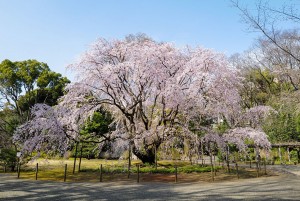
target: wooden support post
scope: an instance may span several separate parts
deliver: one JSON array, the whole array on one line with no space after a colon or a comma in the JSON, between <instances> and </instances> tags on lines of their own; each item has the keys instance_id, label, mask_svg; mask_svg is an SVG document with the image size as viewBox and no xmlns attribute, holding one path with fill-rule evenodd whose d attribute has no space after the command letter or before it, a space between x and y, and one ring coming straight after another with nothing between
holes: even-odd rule
<instances>
[{"instance_id":1,"label":"wooden support post","mask_svg":"<svg viewBox=\"0 0 300 201\"><path fill-rule=\"evenodd\" d=\"M140 179L140 171L139 173L140 169L140 165L138 163L137 168L137 183L139 183Z\"/></svg>"},{"instance_id":2,"label":"wooden support post","mask_svg":"<svg viewBox=\"0 0 300 201\"><path fill-rule=\"evenodd\" d=\"M236 165L236 171L237 177L239 180L239 175L238 164L236 160L235 167Z\"/></svg>"},{"instance_id":3,"label":"wooden support post","mask_svg":"<svg viewBox=\"0 0 300 201\"><path fill-rule=\"evenodd\" d=\"M178 179L178 177L177 166L175 166L175 183L177 183Z\"/></svg>"},{"instance_id":4,"label":"wooden support post","mask_svg":"<svg viewBox=\"0 0 300 201\"><path fill-rule=\"evenodd\" d=\"M21 166L19 162L18 164L17 169L17 176L18 180L20 177L20 171L21 167L19 166Z\"/></svg>"},{"instance_id":5,"label":"wooden support post","mask_svg":"<svg viewBox=\"0 0 300 201\"><path fill-rule=\"evenodd\" d=\"M80 152L80 156L79 163L78 172L80 172L81 168L82 155L82 151L83 147L81 144Z\"/></svg>"},{"instance_id":6,"label":"wooden support post","mask_svg":"<svg viewBox=\"0 0 300 201\"><path fill-rule=\"evenodd\" d=\"M203 143L201 140L201 155L202 165L203 167L205 162L204 161L204 150Z\"/></svg>"},{"instance_id":7,"label":"wooden support post","mask_svg":"<svg viewBox=\"0 0 300 201\"><path fill-rule=\"evenodd\" d=\"M228 173L230 173L230 168L229 159L226 160L227 168Z\"/></svg>"},{"instance_id":8,"label":"wooden support post","mask_svg":"<svg viewBox=\"0 0 300 201\"><path fill-rule=\"evenodd\" d=\"M154 145L155 149L155 170L157 170L157 147L155 146Z\"/></svg>"},{"instance_id":9,"label":"wooden support post","mask_svg":"<svg viewBox=\"0 0 300 201\"><path fill-rule=\"evenodd\" d=\"M216 168L215 155L213 155L214 157L213 167L215 168L213 168L214 172L214 176L216 176Z\"/></svg>"},{"instance_id":10,"label":"wooden support post","mask_svg":"<svg viewBox=\"0 0 300 201\"><path fill-rule=\"evenodd\" d=\"M67 164L65 164L64 177L64 182L66 182L67 174Z\"/></svg>"},{"instance_id":11,"label":"wooden support post","mask_svg":"<svg viewBox=\"0 0 300 201\"><path fill-rule=\"evenodd\" d=\"M210 155L211 169L212 181L214 181L214 167L212 155L212 151L210 149Z\"/></svg>"},{"instance_id":12,"label":"wooden support post","mask_svg":"<svg viewBox=\"0 0 300 201\"><path fill-rule=\"evenodd\" d=\"M99 167L100 173L100 179L99 179L101 183L102 181L102 172L103 174L102 164L100 164L100 169Z\"/></svg>"},{"instance_id":13,"label":"wooden support post","mask_svg":"<svg viewBox=\"0 0 300 201\"><path fill-rule=\"evenodd\" d=\"M213 166L214 165L211 165L211 169L212 181L214 181L214 170L212 169L214 169Z\"/></svg>"},{"instance_id":14,"label":"wooden support post","mask_svg":"<svg viewBox=\"0 0 300 201\"><path fill-rule=\"evenodd\" d=\"M256 167L257 177L259 177L259 170L258 161L256 161Z\"/></svg>"},{"instance_id":15,"label":"wooden support post","mask_svg":"<svg viewBox=\"0 0 300 201\"><path fill-rule=\"evenodd\" d=\"M35 180L39 179L38 178L38 163L36 163L36 169Z\"/></svg>"}]
</instances>

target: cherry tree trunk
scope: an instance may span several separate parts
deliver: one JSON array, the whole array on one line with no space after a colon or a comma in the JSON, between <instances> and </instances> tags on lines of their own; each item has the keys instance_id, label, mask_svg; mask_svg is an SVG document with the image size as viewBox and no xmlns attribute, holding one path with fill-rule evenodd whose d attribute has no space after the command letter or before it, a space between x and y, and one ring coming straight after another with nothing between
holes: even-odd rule
<instances>
[{"instance_id":1,"label":"cherry tree trunk","mask_svg":"<svg viewBox=\"0 0 300 201\"><path fill-rule=\"evenodd\" d=\"M134 145L132 149L133 154L135 154L139 160L140 159L145 165L145 163L154 164L155 164L155 150L154 148L141 150L137 148Z\"/></svg>"}]
</instances>

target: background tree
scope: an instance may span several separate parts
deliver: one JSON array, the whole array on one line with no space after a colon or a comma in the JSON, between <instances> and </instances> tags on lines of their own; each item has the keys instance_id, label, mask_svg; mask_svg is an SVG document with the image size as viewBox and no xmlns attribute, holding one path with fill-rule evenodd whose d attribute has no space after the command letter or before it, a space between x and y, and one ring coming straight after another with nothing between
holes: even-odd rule
<instances>
[{"instance_id":1,"label":"background tree","mask_svg":"<svg viewBox=\"0 0 300 201\"><path fill-rule=\"evenodd\" d=\"M115 127L113 123L113 119L110 113L109 112L102 109L100 109L100 110L94 113L92 118L89 118L83 127L83 129L79 132L82 137L81 141L83 142L83 157L89 158L93 158L98 157L102 151L109 151L111 148L113 141L108 134L109 133L114 130L115 130ZM101 138L107 138L106 143L104 143L102 147L99 148L99 143L98 139L100 139Z\"/></svg>"},{"instance_id":2,"label":"background tree","mask_svg":"<svg viewBox=\"0 0 300 201\"><path fill-rule=\"evenodd\" d=\"M300 18L297 8L297 5L295 1L283 2L281 7L276 7L272 5L269 1L257 1L256 8L249 10L245 5L241 5L240 1L233 0L232 5L238 9L241 13L242 18L249 26L250 30L258 31L264 35L266 39L278 48L299 62L299 58L297 54L299 54L292 48L291 50L290 46L285 43L286 41L282 40L281 36L282 30L281 28L283 21L291 27L295 26L299 26Z\"/></svg>"},{"instance_id":3,"label":"background tree","mask_svg":"<svg viewBox=\"0 0 300 201\"><path fill-rule=\"evenodd\" d=\"M245 23L249 25L249 31L259 31L262 35L257 41L254 48L240 57L237 56L233 57L234 65L241 67L242 76L245 78L241 92L243 101L246 107L250 107L254 104L260 104L272 106L278 111L277 115L271 116L263 127L273 142L285 142L298 141L298 131L299 123L298 118L299 114L297 109L299 101L298 92L300 82L299 55L300 46L299 27L299 15L297 10L297 6L293 1L283 2L282 7L275 7L268 1L257 1L257 5L255 9L248 8L239 1L232 1L233 5L239 10ZM289 26L284 26L283 22Z\"/></svg>"},{"instance_id":4,"label":"background tree","mask_svg":"<svg viewBox=\"0 0 300 201\"><path fill-rule=\"evenodd\" d=\"M257 48L238 56L236 55L233 59L233 64L240 69L241 76L244 78L242 82L243 83L240 88L240 93L242 100L243 107L250 109L249 108L260 105L270 106L278 112L270 116L267 121L263 126L264 131L269 135L271 142L285 142L298 141L298 137L299 135L297 129L299 127L298 114L299 92L294 88L298 86L295 78L293 84L289 76L283 73L285 69L289 69L289 68L284 61L285 57L282 55L275 60L281 61L281 65L282 69L278 70L277 66L278 62L277 63L272 60L272 51L268 52L269 53L264 52L265 47L260 44ZM236 61L238 57L239 62ZM289 75L293 76L295 75L291 74Z\"/></svg>"},{"instance_id":5,"label":"background tree","mask_svg":"<svg viewBox=\"0 0 300 201\"><path fill-rule=\"evenodd\" d=\"M269 63L271 63L273 69L277 69L280 74L289 79L295 90L298 90L299 78L299 64L300 60L299 49L299 27L300 17L297 8L297 4L293 2L295 1L283 2L282 7L275 7L268 1L257 1L256 9L249 9L239 1L232 1L232 5L238 9L241 13L242 18L247 25L248 23L250 31L258 31L263 35L259 41L261 49L265 59L269 59ZM282 28L283 22L289 25L288 27Z\"/></svg>"},{"instance_id":6,"label":"background tree","mask_svg":"<svg viewBox=\"0 0 300 201\"><path fill-rule=\"evenodd\" d=\"M0 149L18 151L12 140L13 134L17 127L29 119L29 110L35 103L45 103L52 105L56 104L59 96L63 95L63 89L66 84L70 82L67 78L63 77L59 74L51 71L47 64L33 60L13 62L9 60L5 60L0 63L0 98L1 102L0 121L0 137L1 135Z\"/></svg>"},{"instance_id":7,"label":"background tree","mask_svg":"<svg viewBox=\"0 0 300 201\"><path fill-rule=\"evenodd\" d=\"M299 96L300 98L298 91L294 92L287 92L283 93L278 97L273 97L269 102L270 105L278 111L277 115L271 116L266 121L263 126L264 130L268 133L271 141L275 143L284 142L293 142L300 141L300 120L299 101L300 103Z\"/></svg>"}]
</instances>

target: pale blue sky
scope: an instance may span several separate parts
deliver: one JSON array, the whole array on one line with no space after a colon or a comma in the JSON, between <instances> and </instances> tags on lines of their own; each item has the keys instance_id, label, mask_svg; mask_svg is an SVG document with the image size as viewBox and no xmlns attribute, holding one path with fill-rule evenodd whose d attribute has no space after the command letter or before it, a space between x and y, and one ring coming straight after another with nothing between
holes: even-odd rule
<instances>
[{"instance_id":1,"label":"pale blue sky","mask_svg":"<svg viewBox=\"0 0 300 201\"><path fill-rule=\"evenodd\" d=\"M0 0L0 61L7 59L14 61L33 59L48 63L51 69L68 76L68 72L65 71L65 66L73 61L82 53L99 37L112 38L122 38L129 34L142 32L156 40L174 42L177 46L190 45L195 46L197 45L213 49L229 55L246 50L252 45L258 34L246 32L247 26L242 23L238 11L230 6L230 0L18 0ZM255 0L243 0L244 4L253 4ZM278 4L283 1L277 0L272 0Z\"/></svg>"}]
</instances>

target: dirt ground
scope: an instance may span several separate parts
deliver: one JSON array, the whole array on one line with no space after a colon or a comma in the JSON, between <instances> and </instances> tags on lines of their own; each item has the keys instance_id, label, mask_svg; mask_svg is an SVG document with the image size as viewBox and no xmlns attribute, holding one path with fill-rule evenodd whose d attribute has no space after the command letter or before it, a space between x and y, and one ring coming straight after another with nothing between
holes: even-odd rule
<instances>
[{"instance_id":1,"label":"dirt ground","mask_svg":"<svg viewBox=\"0 0 300 201\"><path fill-rule=\"evenodd\" d=\"M220 201L227 200L231 201L240 200L299 200L300 194L300 181L299 176L288 174L283 174L279 176L263 176L258 178L244 179L226 181L204 182L197 180L199 182L186 183L181 177L181 182L177 183L171 182L173 177L165 175L161 178L159 174L152 177L152 181L166 179L167 182L153 182L147 181L147 175L142 175L142 182L138 183L135 181L126 182L122 181L90 182L72 182L40 181L21 179L17 179L15 174L4 174L0 173L0 200L75 200L144 200L157 200L161 201L170 200L216 200ZM191 178L196 175L190 174Z\"/></svg>"}]
</instances>

